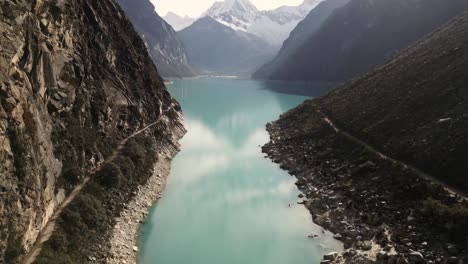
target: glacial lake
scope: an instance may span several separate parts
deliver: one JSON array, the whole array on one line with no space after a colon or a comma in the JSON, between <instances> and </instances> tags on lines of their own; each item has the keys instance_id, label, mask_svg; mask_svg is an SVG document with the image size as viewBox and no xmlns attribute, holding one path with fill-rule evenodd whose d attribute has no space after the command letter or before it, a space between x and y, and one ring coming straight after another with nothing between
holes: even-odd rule
<instances>
[{"instance_id":1,"label":"glacial lake","mask_svg":"<svg viewBox=\"0 0 468 264\"><path fill-rule=\"evenodd\" d=\"M269 141L269 136L265 129L265 124L278 118L280 114L298 105L309 97L272 92L292 84L297 90L301 84L273 83L246 79L224 78L195 78L175 81L168 86L170 92L181 104L188 133L181 141L181 151L173 161L172 172L162 199L154 205L140 236L139 247L139 263L146 264L307 264L319 263L323 255L333 251L342 251L341 243L333 239L331 234L313 223L310 214L303 205L297 205L299 192L294 183L296 179L290 176L262 154L260 146ZM307 238L311 233L319 236L315 239ZM325 90L316 88L317 96Z\"/></svg>"}]
</instances>

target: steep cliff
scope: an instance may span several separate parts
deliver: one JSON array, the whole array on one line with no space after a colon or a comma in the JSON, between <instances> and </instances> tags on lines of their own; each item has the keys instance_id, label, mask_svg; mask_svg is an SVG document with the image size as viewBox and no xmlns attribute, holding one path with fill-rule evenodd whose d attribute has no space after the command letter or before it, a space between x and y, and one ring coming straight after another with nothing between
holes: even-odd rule
<instances>
[{"instance_id":1,"label":"steep cliff","mask_svg":"<svg viewBox=\"0 0 468 264\"><path fill-rule=\"evenodd\" d=\"M323 24L317 32L310 37L275 71L270 75L269 79L287 80L343 82L368 71L389 59L413 42L439 27L464 11L468 9L468 2L464 0L453 0L449 1L429 0L424 1L414 0L398 0L394 1L378 0L351 0L348 4L334 12Z\"/></svg>"},{"instance_id":2,"label":"steep cliff","mask_svg":"<svg viewBox=\"0 0 468 264\"><path fill-rule=\"evenodd\" d=\"M466 247L468 235L468 166L466 162L468 155L468 76L466 72L468 65L468 12L400 53L392 60L370 72L349 82L320 98L308 101L287 113L269 127L273 139L264 149L272 158L299 178L298 186L308 195L307 205L318 222L339 235L348 250L342 256L356 261L348 263L405 263L400 261L408 260L412 263L440 262L445 263L465 263L468 259ZM372 261L356 260L356 249L362 249L367 256L359 255ZM376 242L380 247L371 245Z\"/></svg>"},{"instance_id":3,"label":"steep cliff","mask_svg":"<svg viewBox=\"0 0 468 264\"><path fill-rule=\"evenodd\" d=\"M116 0L137 30L143 39L153 60L157 66L159 73L164 77L190 77L196 75L192 67L184 45L178 37L171 25L170 25L159 16L150 0Z\"/></svg>"},{"instance_id":4,"label":"steep cliff","mask_svg":"<svg viewBox=\"0 0 468 264\"><path fill-rule=\"evenodd\" d=\"M115 2L111 0L94 1L86 0L52 1L2 0L0 6L0 181L0 261L7 263L16 263L20 257L30 250L40 231L46 224L55 210L73 188L94 172L115 149L119 141L147 125L160 120L161 124L150 128L142 137L150 139L157 135L159 140L171 140L174 128L179 126L179 106L169 95L142 41ZM142 146L148 151L152 146Z\"/></svg>"}]
</instances>

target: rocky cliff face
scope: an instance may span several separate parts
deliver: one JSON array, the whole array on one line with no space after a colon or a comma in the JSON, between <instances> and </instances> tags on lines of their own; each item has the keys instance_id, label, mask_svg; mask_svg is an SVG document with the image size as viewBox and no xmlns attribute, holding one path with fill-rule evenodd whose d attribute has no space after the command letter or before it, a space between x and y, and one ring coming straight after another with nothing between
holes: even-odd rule
<instances>
[{"instance_id":1,"label":"rocky cliff face","mask_svg":"<svg viewBox=\"0 0 468 264\"><path fill-rule=\"evenodd\" d=\"M151 56L156 64L159 72L164 77L190 77L196 75L191 65L187 54L185 46L178 37L172 27L157 14L153 5L149 0L116 0L120 5L143 39Z\"/></svg>"},{"instance_id":2,"label":"rocky cliff face","mask_svg":"<svg viewBox=\"0 0 468 264\"><path fill-rule=\"evenodd\" d=\"M153 134L172 135L171 127L178 126L179 105L170 97L147 52L144 44L115 2L111 0L94 1L82 0L53 0L49 1L5 0L0 2L0 164L0 259L7 263L14 263L30 249L39 232L45 225L54 211L71 189L96 168L111 153L117 142L142 127L158 120L164 120L164 125L152 129Z\"/></svg>"},{"instance_id":3,"label":"rocky cliff face","mask_svg":"<svg viewBox=\"0 0 468 264\"><path fill-rule=\"evenodd\" d=\"M270 75L270 79L287 80L344 82L368 71L391 58L408 45L446 23L451 19L468 9L468 2L463 0L442 1L436 0L419 1L415 0L399 0L395 1L377 0L351 0L348 4L334 12L323 24L317 32L311 36L275 71Z\"/></svg>"}]
</instances>

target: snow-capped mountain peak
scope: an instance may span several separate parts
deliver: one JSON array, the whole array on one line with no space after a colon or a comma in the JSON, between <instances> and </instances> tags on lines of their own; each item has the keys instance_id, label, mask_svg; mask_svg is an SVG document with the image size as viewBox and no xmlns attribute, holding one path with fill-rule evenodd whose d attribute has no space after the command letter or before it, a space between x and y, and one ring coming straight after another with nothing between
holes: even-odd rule
<instances>
[{"instance_id":1,"label":"snow-capped mountain peak","mask_svg":"<svg viewBox=\"0 0 468 264\"><path fill-rule=\"evenodd\" d=\"M260 11L248 0L226 0L222 2L215 2L202 16L207 16L212 18L220 23L237 31L247 32L255 35L267 41L271 44L277 46L281 46L282 42L287 38L292 30L301 20L305 18L307 14L321 2L325 0L305 0L300 6L286 6L280 7L274 10L264 11Z\"/></svg>"},{"instance_id":2,"label":"snow-capped mountain peak","mask_svg":"<svg viewBox=\"0 0 468 264\"><path fill-rule=\"evenodd\" d=\"M258 10L249 0L226 0L222 2L215 2L210 9L209 9L205 12L205 16L216 16L221 15L225 13L230 13L238 15L249 14L255 13L259 11Z\"/></svg>"},{"instance_id":3,"label":"snow-capped mountain peak","mask_svg":"<svg viewBox=\"0 0 468 264\"><path fill-rule=\"evenodd\" d=\"M222 2L215 2L210 9L209 9L202 15L211 17L216 20L220 23L233 29L237 31L241 31L248 32L248 29L255 20L258 13L258 9L248 0L226 0Z\"/></svg>"}]
</instances>

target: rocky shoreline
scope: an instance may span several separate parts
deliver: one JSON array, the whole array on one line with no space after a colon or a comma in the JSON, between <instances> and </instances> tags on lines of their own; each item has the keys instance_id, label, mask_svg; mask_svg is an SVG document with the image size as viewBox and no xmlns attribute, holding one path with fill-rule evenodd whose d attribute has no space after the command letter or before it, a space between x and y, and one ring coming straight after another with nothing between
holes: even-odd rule
<instances>
[{"instance_id":1,"label":"rocky shoreline","mask_svg":"<svg viewBox=\"0 0 468 264\"><path fill-rule=\"evenodd\" d=\"M465 243L457 241L436 229L425 213L427 202L432 200L440 202L444 206L466 206L466 201L447 192L440 186L414 175L411 171L403 168L370 152L334 130L316 115L311 117L313 127L303 128L303 122L290 121L296 118L287 112L279 121L266 126L272 140L263 147L263 151L276 163L298 179L296 184L305 195L303 202L312 215L314 222L334 233L335 238L343 242L345 251L340 254L334 253L325 256L321 264L338 263L383 263L387 264L414 263L468 263L468 252Z\"/></svg>"},{"instance_id":2,"label":"rocky shoreline","mask_svg":"<svg viewBox=\"0 0 468 264\"><path fill-rule=\"evenodd\" d=\"M110 246L106 263L113 264L136 264L138 256L138 239L140 232L140 228L146 219L151 208L161 197L166 185L166 181L170 173L171 164L172 160L179 151L179 145L169 145L159 152L157 161L155 164L152 175L144 185L140 186L134 194L132 200L128 202L118 218L115 220L115 224L111 233ZM181 131L177 133L177 138L172 144L176 144L177 140L181 138L185 132Z\"/></svg>"}]
</instances>

